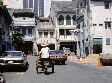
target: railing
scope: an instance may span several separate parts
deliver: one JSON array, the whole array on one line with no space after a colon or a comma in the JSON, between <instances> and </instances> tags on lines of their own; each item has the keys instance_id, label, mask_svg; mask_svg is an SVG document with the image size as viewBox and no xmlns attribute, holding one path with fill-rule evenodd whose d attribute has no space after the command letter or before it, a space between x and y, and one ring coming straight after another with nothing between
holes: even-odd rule
<instances>
[{"instance_id":1,"label":"railing","mask_svg":"<svg viewBox=\"0 0 112 83\"><path fill-rule=\"evenodd\" d=\"M39 38L35 41L40 44L46 42L50 44L51 43L55 43L56 41L56 39L52 38Z\"/></svg>"},{"instance_id":2,"label":"railing","mask_svg":"<svg viewBox=\"0 0 112 83\"><path fill-rule=\"evenodd\" d=\"M66 41L76 41L76 36L72 35L60 35L59 40Z\"/></svg>"},{"instance_id":3,"label":"railing","mask_svg":"<svg viewBox=\"0 0 112 83\"><path fill-rule=\"evenodd\" d=\"M24 20L20 18L21 19L18 18L16 19L14 19L14 25L17 26L26 25L31 26L29 25L34 26L35 26L35 19L26 19Z\"/></svg>"},{"instance_id":4,"label":"railing","mask_svg":"<svg viewBox=\"0 0 112 83\"><path fill-rule=\"evenodd\" d=\"M33 38L35 38L31 35L26 35L23 37L24 41L33 41Z\"/></svg>"},{"instance_id":5,"label":"railing","mask_svg":"<svg viewBox=\"0 0 112 83\"><path fill-rule=\"evenodd\" d=\"M40 23L39 26L39 28L49 28L47 29L52 28L53 28L53 25L49 23Z\"/></svg>"}]
</instances>

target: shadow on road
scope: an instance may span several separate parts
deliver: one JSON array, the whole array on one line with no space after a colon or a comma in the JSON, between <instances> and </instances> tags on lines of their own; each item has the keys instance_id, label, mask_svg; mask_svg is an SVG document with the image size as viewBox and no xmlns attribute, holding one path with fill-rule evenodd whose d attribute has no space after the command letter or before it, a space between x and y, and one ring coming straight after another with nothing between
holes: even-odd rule
<instances>
[{"instance_id":1,"label":"shadow on road","mask_svg":"<svg viewBox=\"0 0 112 83\"><path fill-rule=\"evenodd\" d=\"M27 68L15 67L6 67L4 68L3 68L2 72L25 72L29 69Z\"/></svg>"}]
</instances>

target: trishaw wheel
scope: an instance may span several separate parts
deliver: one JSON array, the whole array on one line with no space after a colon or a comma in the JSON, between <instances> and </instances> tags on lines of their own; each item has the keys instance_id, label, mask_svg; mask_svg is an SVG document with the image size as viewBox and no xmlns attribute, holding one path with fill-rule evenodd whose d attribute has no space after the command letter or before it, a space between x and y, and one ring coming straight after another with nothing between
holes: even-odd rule
<instances>
[{"instance_id":1,"label":"trishaw wheel","mask_svg":"<svg viewBox=\"0 0 112 83\"><path fill-rule=\"evenodd\" d=\"M45 66L45 70L44 71L46 75L47 73L47 66Z\"/></svg>"},{"instance_id":2,"label":"trishaw wheel","mask_svg":"<svg viewBox=\"0 0 112 83\"><path fill-rule=\"evenodd\" d=\"M52 73L54 73L54 65L52 65Z\"/></svg>"},{"instance_id":3,"label":"trishaw wheel","mask_svg":"<svg viewBox=\"0 0 112 83\"><path fill-rule=\"evenodd\" d=\"M37 66L36 68L36 72L39 73L38 68Z\"/></svg>"}]
</instances>

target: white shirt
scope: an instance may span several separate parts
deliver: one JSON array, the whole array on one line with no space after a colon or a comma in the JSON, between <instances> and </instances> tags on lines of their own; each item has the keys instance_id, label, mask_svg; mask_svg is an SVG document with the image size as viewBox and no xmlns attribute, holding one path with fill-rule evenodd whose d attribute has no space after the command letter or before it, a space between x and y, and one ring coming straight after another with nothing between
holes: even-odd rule
<instances>
[{"instance_id":1,"label":"white shirt","mask_svg":"<svg viewBox=\"0 0 112 83\"><path fill-rule=\"evenodd\" d=\"M41 58L49 58L49 48L47 47L45 47L41 49Z\"/></svg>"}]
</instances>

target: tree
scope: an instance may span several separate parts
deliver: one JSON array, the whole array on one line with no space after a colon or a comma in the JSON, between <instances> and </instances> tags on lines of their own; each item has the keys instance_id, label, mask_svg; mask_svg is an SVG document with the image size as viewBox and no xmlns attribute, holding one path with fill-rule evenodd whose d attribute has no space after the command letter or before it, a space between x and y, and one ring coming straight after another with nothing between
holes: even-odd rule
<instances>
[{"instance_id":1,"label":"tree","mask_svg":"<svg viewBox=\"0 0 112 83\"><path fill-rule=\"evenodd\" d=\"M0 6L3 6L3 2L4 1L0 0Z\"/></svg>"},{"instance_id":2,"label":"tree","mask_svg":"<svg viewBox=\"0 0 112 83\"><path fill-rule=\"evenodd\" d=\"M24 35L18 32L14 32L16 33L12 34L12 41L13 45L17 51L18 50L23 51L24 49L24 42L23 37Z\"/></svg>"}]
</instances>

